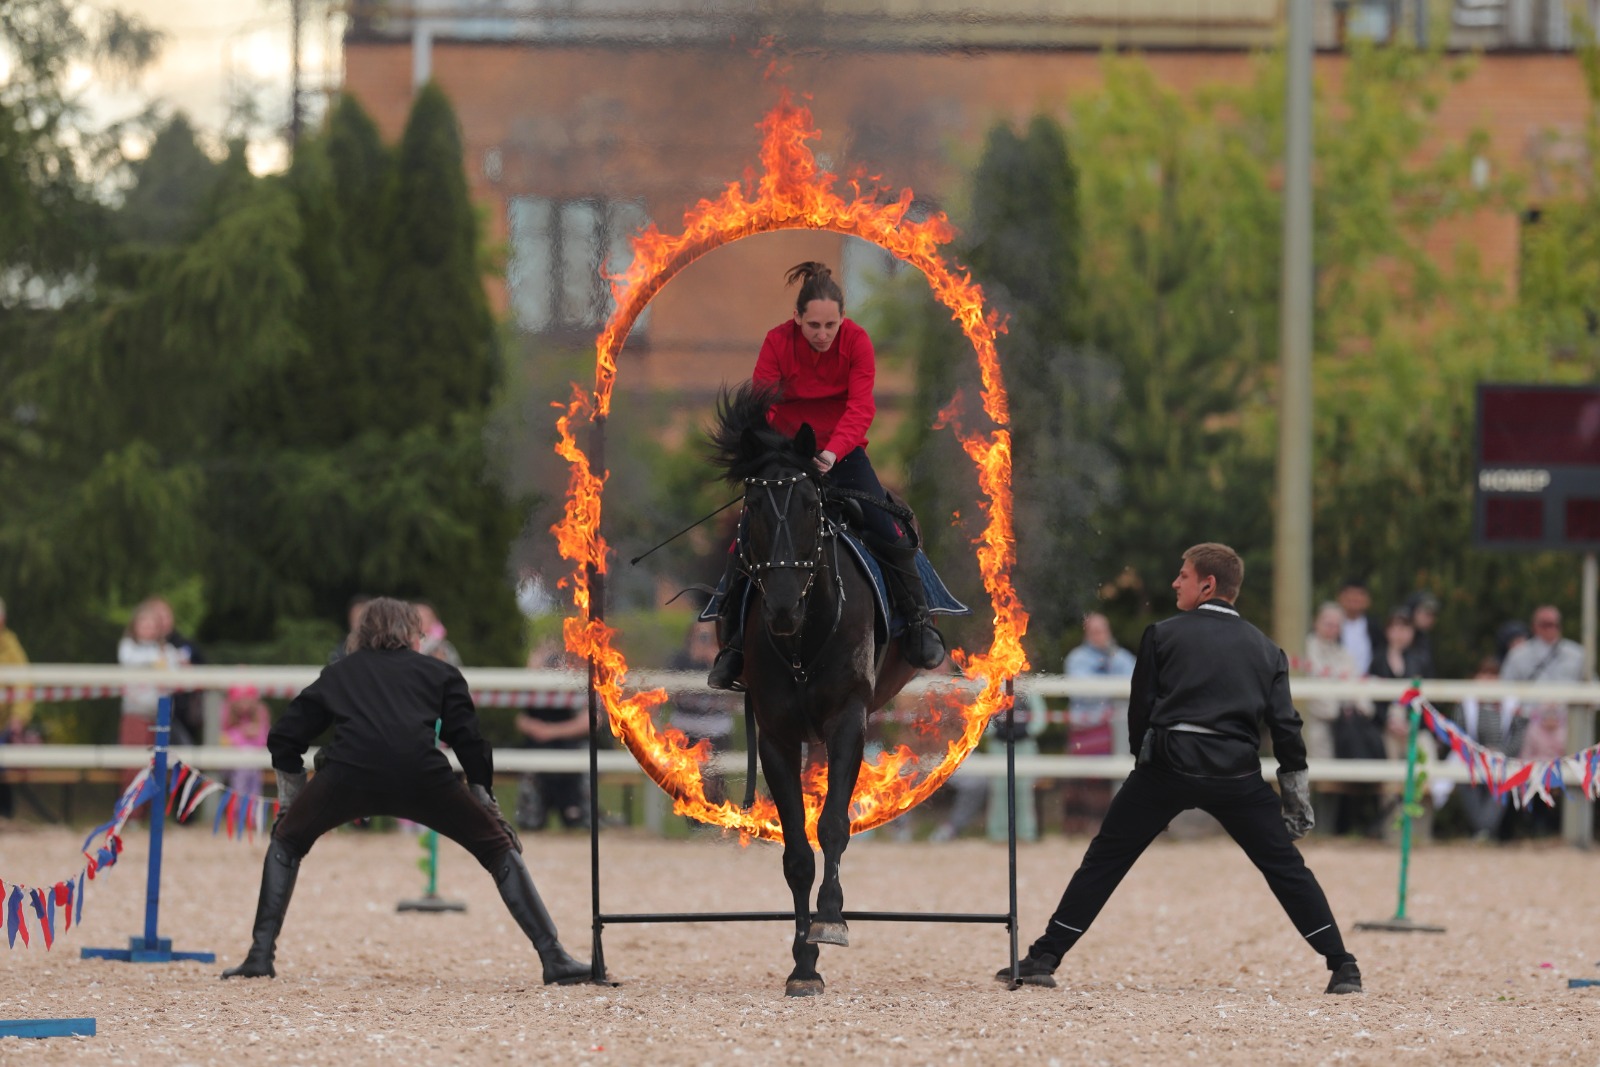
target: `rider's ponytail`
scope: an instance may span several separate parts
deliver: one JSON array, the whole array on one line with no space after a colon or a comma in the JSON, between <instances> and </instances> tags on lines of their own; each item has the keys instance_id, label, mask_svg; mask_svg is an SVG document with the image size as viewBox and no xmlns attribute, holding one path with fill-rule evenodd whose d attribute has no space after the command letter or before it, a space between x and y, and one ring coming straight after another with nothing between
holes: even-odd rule
<instances>
[{"instance_id":1,"label":"rider's ponytail","mask_svg":"<svg viewBox=\"0 0 1600 1067\"><path fill-rule=\"evenodd\" d=\"M842 290L833 277L831 269L825 263L814 261L805 261L788 270L785 281L791 285L803 279L796 300L796 312L803 314L811 300L834 300L843 314L845 304Z\"/></svg>"}]
</instances>

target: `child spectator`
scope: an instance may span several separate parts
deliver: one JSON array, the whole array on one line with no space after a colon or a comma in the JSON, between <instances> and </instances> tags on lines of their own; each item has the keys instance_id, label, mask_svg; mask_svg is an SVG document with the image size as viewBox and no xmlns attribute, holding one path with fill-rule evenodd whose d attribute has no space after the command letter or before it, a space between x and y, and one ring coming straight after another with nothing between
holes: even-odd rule
<instances>
[{"instance_id":1,"label":"child spectator","mask_svg":"<svg viewBox=\"0 0 1600 1067\"><path fill-rule=\"evenodd\" d=\"M224 745L253 749L264 749L271 726L269 709L260 698L258 690L251 686L237 686L228 690L222 716L221 738ZM229 786L237 795L254 796L261 794L263 773L260 767L243 767L230 770L228 777Z\"/></svg>"}]
</instances>

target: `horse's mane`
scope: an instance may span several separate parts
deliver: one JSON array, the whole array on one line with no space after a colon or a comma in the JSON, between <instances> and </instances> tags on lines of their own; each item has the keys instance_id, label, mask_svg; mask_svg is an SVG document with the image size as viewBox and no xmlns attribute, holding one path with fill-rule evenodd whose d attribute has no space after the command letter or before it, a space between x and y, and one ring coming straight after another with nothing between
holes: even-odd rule
<instances>
[{"instance_id":1,"label":"horse's mane","mask_svg":"<svg viewBox=\"0 0 1600 1067\"><path fill-rule=\"evenodd\" d=\"M766 414L781 394L777 384L759 384L748 381L731 390L725 386L719 392L714 423L708 430L711 462L722 470L724 479L734 483L757 476L775 460L802 470L808 470L812 456L802 455L794 440L771 426Z\"/></svg>"}]
</instances>

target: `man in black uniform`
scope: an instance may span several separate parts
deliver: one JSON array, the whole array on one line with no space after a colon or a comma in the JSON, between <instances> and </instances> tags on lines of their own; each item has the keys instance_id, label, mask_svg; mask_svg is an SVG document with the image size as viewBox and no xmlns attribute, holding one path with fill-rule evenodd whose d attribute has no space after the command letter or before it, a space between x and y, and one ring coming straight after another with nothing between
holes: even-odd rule
<instances>
[{"instance_id":1,"label":"man in black uniform","mask_svg":"<svg viewBox=\"0 0 1600 1067\"><path fill-rule=\"evenodd\" d=\"M493 876L506 907L540 954L545 984L569 984L590 979L592 967L567 955L521 856L521 844L492 797L492 750L483 738L467 684L458 668L414 650L421 633L415 608L401 601L380 597L367 604L346 656L331 664L295 700L267 738L282 803L267 852L250 950L244 962L221 977L275 977L275 948L301 860L321 835L354 818L387 815L422 823L466 848ZM316 776L308 782L302 758L311 741L331 725L335 733ZM436 743L436 722L439 737L458 754L469 785L460 783Z\"/></svg>"},{"instance_id":2,"label":"man in black uniform","mask_svg":"<svg viewBox=\"0 0 1600 1067\"><path fill-rule=\"evenodd\" d=\"M1354 956L1347 952L1323 891L1292 842L1313 828L1301 719L1291 704L1285 654L1232 607L1243 581L1243 560L1227 545L1207 543L1189 548L1173 585L1181 614L1146 628L1137 658L1128 709L1130 746L1137 755L1136 766L1115 798L1042 936L1033 943L1018 969L1022 983L1052 987L1059 961L1082 937L1133 863L1177 814L1198 807L1214 816L1254 862L1300 934L1325 958L1332 974L1327 994L1361 992L1361 978ZM1258 752L1261 723L1268 727L1279 766L1280 800L1262 778ZM996 974L998 980L1010 982L1009 966Z\"/></svg>"}]
</instances>

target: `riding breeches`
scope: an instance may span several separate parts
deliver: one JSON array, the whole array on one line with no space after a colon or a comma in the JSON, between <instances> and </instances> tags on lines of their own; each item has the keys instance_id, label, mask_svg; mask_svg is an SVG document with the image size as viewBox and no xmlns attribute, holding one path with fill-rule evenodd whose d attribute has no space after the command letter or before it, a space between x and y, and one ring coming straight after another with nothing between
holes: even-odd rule
<instances>
[{"instance_id":1,"label":"riding breeches","mask_svg":"<svg viewBox=\"0 0 1600 1067\"><path fill-rule=\"evenodd\" d=\"M885 492L863 447L858 447L837 460L827 476L828 483L835 488L851 489L866 493L879 500L885 499ZM867 531L885 543L892 544L902 539L902 532L894 517L881 508L862 501L863 522Z\"/></svg>"}]
</instances>

